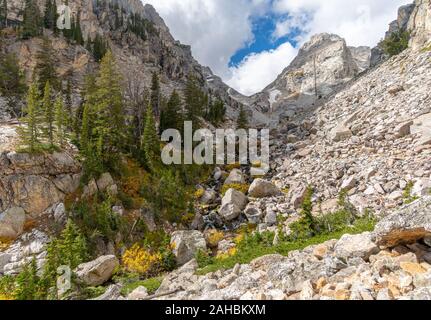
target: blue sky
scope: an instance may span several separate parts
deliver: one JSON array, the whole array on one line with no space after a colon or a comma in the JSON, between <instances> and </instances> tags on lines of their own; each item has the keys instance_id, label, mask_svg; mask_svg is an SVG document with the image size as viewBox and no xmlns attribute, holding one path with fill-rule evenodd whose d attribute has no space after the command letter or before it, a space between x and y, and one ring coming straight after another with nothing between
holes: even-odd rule
<instances>
[{"instance_id":1,"label":"blue sky","mask_svg":"<svg viewBox=\"0 0 431 320\"><path fill-rule=\"evenodd\" d=\"M279 18L271 14L260 17L254 17L252 20L252 31L255 39L249 44L238 50L231 58L229 62L229 67L233 67L238 66L250 53L259 53L270 50L273 50L277 48L282 44L289 41L295 48L298 44L296 38L300 33L300 29L295 29L287 35L277 38L276 39L273 35L276 28L276 24Z\"/></svg>"},{"instance_id":2,"label":"blue sky","mask_svg":"<svg viewBox=\"0 0 431 320\"><path fill-rule=\"evenodd\" d=\"M208 66L229 85L245 95L250 95L258 92L271 83L296 56L301 45L314 34L323 32L334 33L344 37L348 45L355 46L365 45L374 46L381 40L390 22L396 19L398 7L414 0L247 0L140 0L154 6L166 23L174 37L183 43L191 45L194 57L202 64Z\"/></svg>"}]
</instances>

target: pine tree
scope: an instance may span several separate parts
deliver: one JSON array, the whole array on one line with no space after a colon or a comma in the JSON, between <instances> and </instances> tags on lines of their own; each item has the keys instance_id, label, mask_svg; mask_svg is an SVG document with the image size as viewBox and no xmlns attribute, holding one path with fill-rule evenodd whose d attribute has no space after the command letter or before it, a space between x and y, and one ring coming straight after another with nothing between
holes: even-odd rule
<instances>
[{"instance_id":1,"label":"pine tree","mask_svg":"<svg viewBox=\"0 0 431 320\"><path fill-rule=\"evenodd\" d=\"M55 0L47 0L45 4L44 19L44 24L45 28L55 31L57 30L56 26L57 18L58 18L56 2Z\"/></svg>"},{"instance_id":2,"label":"pine tree","mask_svg":"<svg viewBox=\"0 0 431 320\"><path fill-rule=\"evenodd\" d=\"M64 108L63 100L59 97L58 97L55 103L55 126L56 140L61 148L64 144L66 138L67 126L67 120L68 118Z\"/></svg>"},{"instance_id":3,"label":"pine tree","mask_svg":"<svg viewBox=\"0 0 431 320\"><path fill-rule=\"evenodd\" d=\"M146 114L144 132L142 138L142 147L141 149L143 153L142 158L145 165L149 168L153 170L158 162L160 155L160 141L158 136L153 113L151 105L148 105Z\"/></svg>"},{"instance_id":4,"label":"pine tree","mask_svg":"<svg viewBox=\"0 0 431 320\"><path fill-rule=\"evenodd\" d=\"M41 298L39 290L40 280L39 276L37 274L37 267L36 260L37 259L33 258L30 263L24 266L21 272L17 277L16 282L16 288L14 294L16 300L36 300Z\"/></svg>"},{"instance_id":5,"label":"pine tree","mask_svg":"<svg viewBox=\"0 0 431 320\"><path fill-rule=\"evenodd\" d=\"M7 11L8 13L7 4L7 0L0 0L0 29L3 28L7 27Z\"/></svg>"},{"instance_id":6,"label":"pine tree","mask_svg":"<svg viewBox=\"0 0 431 320\"><path fill-rule=\"evenodd\" d=\"M37 62L35 69L36 76L40 86L39 89L42 93L45 85L48 81L52 87L57 91L59 87L59 84L54 65L55 64L53 51L52 47L51 42L48 38L44 37L41 48L38 52L36 56Z\"/></svg>"},{"instance_id":7,"label":"pine tree","mask_svg":"<svg viewBox=\"0 0 431 320\"><path fill-rule=\"evenodd\" d=\"M85 104L82 119L82 126L80 134L80 148L83 153L86 154L88 153L89 149L88 147L90 142L90 115L89 117L90 110L90 106L87 104Z\"/></svg>"},{"instance_id":8,"label":"pine tree","mask_svg":"<svg viewBox=\"0 0 431 320\"><path fill-rule=\"evenodd\" d=\"M64 93L64 108L65 118L67 130L72 130L73 128L73 119L72 98L72 88L70 79L67 79L66 89Z\"/></svg>"},{"instance_id":9,"label":"pine tree","mask_svg":"<svg viewBox=\"0 0 431 320\"><path fill-rule=\"evenodd\" d=\"M26 116L21 119L23 125L19 131L21 142L24 146L28 148L31 153L34 153L37 149L39 143L40 133L40 107L38 91L36 83L33 83L29 89L26 108L25 107Z\"/></svg>"},{"instance_id":10,"label":"pine tree","mask_svg":"<svg viewBox=\"0 0 431 320\"><path fill-rule=\"evenodd\" d=\"M176 90L174 90L170 97L170 98L165 108L163 108L161 112L160 123L160 134L165 130L170 129L176 129L181 130L182 128L181 113L180 115L182 101L180 97Z\"/></svg>"},{"instance_id":11,"label":"pine tree","mask_svg":"<svg viewBox=\"0 0 431 320\"><path fill-rule=\"evenodd\" d=\"M99 73L94 88L90 88L86 98L81 135L81 150L84 152L93 148L98 152L98 158L99 164L107 169L116 167L120 152L125 148L126 131L125 120L123 113L123 96L121 83L122 78L118 70L112 53L108 52L102 60ZM92 163L91 168L101 167L96 163ZM85 136L88 131L88 138ZM90 161L97 159L87 159Z\"/></svg>"},{"instance_id":12,"label":"pine tree","mask_svg":"<svg viewBox=\"0 0 431 320\"><path fill-rule=\"evenodd\" d=\"M97 62L101 61L102 59L105 55L108 50L107 51L107 46L105 42L103 41L102 37L97 34L94 40L92 48L94 49L92 50L93 56Z\"/></svg>"},{"instance_id":13,"label":"pine tree","mask_svg":"<svg viewBox=\"0 0 431 320\"><path fill-rule=\"evenodd\" d=\"M80 45L84 45L84 41L81 28L80 21L80 11L78 11L77 16L76 22L74 30L73 38L76 42L76 43Z\"/></svg>"},{"instance_id":14,"label":"pine tree","mask_svg":"<svg viewBox=\"0 0 431 320\"><path fill-rule=\"evenodd\" d=\"M152 106L154 114L157 118L160 113L161 96L159 78L158 74L155 72L153 72L152 75L151 96L151 106Z\"/></svg>"},{"instance_id":15,"label":"pine tree","mask_svg":"<svg viewBox=\"0 0 431 320\"><path fill-rule=\"evenodd\" d=\"M315 221L312 212L312 197L314 193L313 187L309 186L308 185L304 201L303 199L301 214L303 223L312 235L315 231Z\"/></svg>"},{"instance_id":16,"label":"pine tree","mask_svg":"<svg viewBox=\"0 0 431 320\"><path fill-rule=\"evenodd\" d=\"M237 128L240 129L247 129L248 127L248 118L247 114L242 106L241 105L239 115L237 119Z\"/></svg>"},{"instance_id":17,"label":"pine tree","mask_svg":"<svg viewBox=\"0 0 431 320\"><path fill-rule=\"evenodd\" d=\"M40 11L38 6L35 0L25 0L25 6L23 15L22 34L22 39L28 39L42 34L42 27L43 23Z\"/></svg>"},{"instance_id":18,"label":"pine tree","mask_svg":"<svg viewBox=\"0 0 431 320\"><path fill-rule=\"evenodd\" d=\"M0 52L0 95L4 96L6 99L9 111L17 116L17 103L24 94L26 89L25 81L25 77L18 64L18 60L14 54L4 54Z\"/></svg>"},{"instance_id":19,"label":"pine tree","mask_svg":"<svg viewBox=\"0 0 431 320\"><path fill-rule=\"evenodd\" d=\"M200 88L197 81L194 76L189 76L184 94L185 94L185 100L186 120L190 120L194 122L199 124L199 117L203 115L203 111L208 103L208 97Z\"/></svg>"},{"instance_id":20,"label":"pine tree","mask_svg":"<svg viewBox=\"0 0 431 320\"><path fill-rule=\"evenodd\" d=\"M51 148L54 147L54 128L55 112L52 100L51 90L49 80L46 84L44 89L43 104L42 106L44 114L44 134L48 141Z\"/></svg>"}]
</instances>

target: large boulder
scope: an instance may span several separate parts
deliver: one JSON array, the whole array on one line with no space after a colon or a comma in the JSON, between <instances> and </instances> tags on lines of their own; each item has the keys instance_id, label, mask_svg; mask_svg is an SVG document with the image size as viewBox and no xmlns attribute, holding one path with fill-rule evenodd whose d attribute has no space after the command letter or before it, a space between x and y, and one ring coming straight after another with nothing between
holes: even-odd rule
<instances>
[{"instance_id":1,"label":"large boulder","mask_svg":"<svg viewBox=\"0 0 431 320\"><path fill-rule=\"evenodd\" d=\"M413 243L421 239L431 235L431 197L427 196L408 205L396 211L390 215L384 218L376 225L375 232L378 244L384 247L394 247L400 244L404 244Z\"/></svg>"},{"instance_id":2,"label":"large boulder","mask_svg":"<svg viewBox=\"0 0 431 320\"><path fill-rule=\"evenodd\" d=\"M307 188L305 185L301 184L297 184L291 188L290 192L289 192L291 196L291 203L295 209L296 209L300 208L304 200L307 193Z\"/></svg>"},{"instance_id":3,"label":"large boulder","mask_svg":"<svg viewBox=\"0 0 431 320\"><path fill-rule=\"evenodd\" d=\"M119 262L117 258L113 255L106 256L102 256L90 262L86 263L80 264L75 271L76 274L79 280L89 286L97 286L101 285L107 281L111 278L115 269L119 266Z\"/></svg>"},{"instance_id":4,"label":"large boulder","mask_svg":"<svg viewBox=\"0 0 431 320\"><path fill-rule=\"evenodd\" d=\"M204 236L201 232L193 230L188 231L177 231L172 234L171 239L171 245L173 248L173 252L175 256L178 265L183 265L193 259L198 250L206 250L206 242Z\"/></svg>"},{"instance_id":5,"label":"large boulder","mask_svg":"<svg viewBox=\"0 0 431 320\"><path fill-rule=\"evenodd\" d=\"M13 207L0 214L0 238L14 239L18 237L23 231L25 220L25 213L23 209L19 207Z\"/></svg>"},{"instance_id":6,"label":"large boulder","mask_svg":"<svg viewBox=\"0 0 431 320\"><path fill-rule=\"evenodd\" d=\"M259 178L254 180L249 189L249 196L251 197L258 198L262 198L276 196L281 194L281 192L275 185L268 181Z\"/></svg>"},{"instance_id":7,"label":"large boulder","mask_svg":"<svg viewBox=\"0 0 431 320\"><path fill-rule=\"evenodd\" d=\"M227 221L233 220L239 217L239 216L245 208L248 202L247 197L243 193L238 191L234 189L229 189L226 193L222 200L222 204L219 213L221 217Z\"/></svg>"},{"instance_id":8,"label":"large boulder","mask_svg":"<svg viewBox=\"0 0 431 320\"><path fill-rule=\"evenodd\" d=\"M241 170L237 169L233 169L230 173L228 177L225 181L224 183L225 185L232 184L245 184L246 182L243 174Z\"/></svg>"},{"instance_id":9,"label":"large boulder","mask_svg":"<svg viewBox=\"0 0 431 320\"><path fill-rule=\"evenodd\" d=\"M370 256L379 252L379 248L374 241L374 237L372 233L367 232L362 234L356 235L351 235L347 234L342 237L337 243L334 248L335 256L342 259L347 260L354 258L361 258L366 261Z\"/></svg>"}]
</instances>

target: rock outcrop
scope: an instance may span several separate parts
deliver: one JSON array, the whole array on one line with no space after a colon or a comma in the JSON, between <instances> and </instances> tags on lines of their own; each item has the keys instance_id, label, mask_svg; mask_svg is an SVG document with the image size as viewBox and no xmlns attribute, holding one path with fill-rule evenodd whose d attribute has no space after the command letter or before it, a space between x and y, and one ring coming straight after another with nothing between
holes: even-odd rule
<instances>
[{"instance_id":1,"label":"rock outcrop","mask_svg":"<svg viewBox=\"0 0 431 320\"><path fill-rule=\"evenodd\" d=\"M102 256L92 261L85 263L79 265L74 272L76 273L78 280L89 286L97 286L101 285L107 281L111 278L115 269L119 266L119 262L117 258L112 255L107 256Z\"/></svg>"},{"instance_id":2,"label":"rock outcrop","mask_svg":"<svg viewBox=\"0 0 431 320\"><path fill-rule=\"evenodd\" d=\"M323 33L313 36L310 41L303 45L297 56L292 62L278 77L274 82L269 85L261 92L249 98L247 104L254 107L266 115L270 124L274 125L278 123L279 118L292 117L303 108L310 108L319 99L328 95L341 85L352 79L369 64L369 49L365 48L349 49L346 44L345 40L336 35ZM254 115L257 120L261 120L260 115Z\"/></svg>"},{"instance_id":3,"label":"rock outcrop","mask_svg":"<svg viewBox=\"0 0 431 320\"><path fill-rule=\"evenodd\" d=\"M0 153L0 213L12 207L21 207L29 215L35 217L41 214L54 205L64 200L65 195L75 191L79 185L81 169L81 165L76 159L76 154L73 150L61 152L55 152L51 154L41 154L31 155L27 153L20 153L16 151L16 144L9 141L5 145L15 146L8 150ZM11 140L17 139L16 135L12 135Z\"/></svg>"}]
</instances>

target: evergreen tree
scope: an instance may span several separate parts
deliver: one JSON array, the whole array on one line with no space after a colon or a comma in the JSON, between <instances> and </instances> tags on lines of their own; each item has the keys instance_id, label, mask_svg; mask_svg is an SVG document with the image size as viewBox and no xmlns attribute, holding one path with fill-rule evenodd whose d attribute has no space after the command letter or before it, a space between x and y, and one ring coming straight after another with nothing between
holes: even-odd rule
<instances>
[{"instance_id":1,"label":"evergreen tree","mask_svg":"<svg viewBox=\"0 0 431 320\"><path fill-rule=\"evenodd\" d=\"M93 51L92 42L90 37L88 34L87 39L87 40L85 44L85 47L87 51L92 53Z\"/></svg>"},{"instance_id":2,"label":"evergreen tree","mask_svg":"<svg viewBox=\"0 0 431 320\"><path fill-rule=\"evenodd\" d=\"M57 27L56 27L58 15L57 10L56 1L54 0L46 0L45 6L44 17L44 26L45 28L53 30L55 32L57 31Z\"/></svg>"},{"instance_id":3,"label":"evergreen tree","mask_svg":"<svg viewBox=\"0 0 431 320\"><path fill-rule=\"evenodd\" d=\"M203 111L208 103L208 96L201 90L197 81L194 76L189 76L186 87L185 92L185 100L186 120L190 120L194 122L199 124L199 117L203 115Z\"/></svg>"},{"instance_id":4,"label":"evergreen tree","mask_svg":"<svg viewBox=\"0 0 431 320\"><path fill-rule=\"evenodd\" d=\"M29 264L25 265L20 273L17 277L16 282L16 288L14 294L16 300L36 300L41 298L39 290L40 283L40 279L37 273L37 267L36 260L34 257Z\"/></svg>"},{"instance_id":5,"label":"evergreen tree","mask_svg":"<svg viewBox=\"0 0 431 320\"><path fill-rule=\"evenodd\" d=\"M97 62L101 61L102 59L105 55L108 50L107 51L107 46L105 42L103 41L102 37L97 34L94 40L92 47L93 51L92 49L93 56Z\"/></svg>"},{"instance_id":6,"label":"evergreen tree","mask_svg":"<svg viewBox=\"0 0 431 320\"><path fill-rule=\"evenodd\" d=\"M153 72L152 75L151 96L151 106L152 106L154 114L157 118L160 113L161 96L159 78L158 74L155 72Z\"/></svg>"},{"instance_id":7,"label":"evergreen tree","mask_svg":"<svg viewBox=\"0 0 431 320\"><path fill-rule=\"evenodd\" d=\"M3 28L7 27L7 0L0 0L0 29Z\"/></svg>"},{"instance_id":8,"label":"evergreen tree","mask_svg":"<svg viewBox=\"0 0 431 320\"><path fill-rule=\"evenodd\" d=\"M16 117L18 112L17 107L17 103L20 98L24 95L26 88L24 75L20 68L18 64L18 60L14 54L4 54L0 52L0 95L4 96L6 99L9 111L11 111Z\"/></svg>"},{"instance_id":9,"label":"evergreen tree","mask_svg":"<svg viewBox=\"0 0 431 320\"><path fill-rule=\"evenodd\" d=\"M80 21L80 11L78 11L77 16L76 23L74 29L73 39L75 40L77 44L82 45L84 45L84 41L81 28Z\"/></svg>"},{"instance_id":10,"label":"evergreen tree","mask_svg":"<svg viewBox=\"0 0 431 320\"><path fill-rule=\"evenodd\" d=\"M239 115L237 119L237 128L240 129L247 129L248 127L248 118L247 114L242 106L241 105Z\"/></svg>"},{"instance_id":11,"label":"evergreen tree","mask_svg":"<svg viewBox=\"0 0 431 320\"><path fill-rule=\"evenodd\" d=\"M151 105L148 105L146 114L144 132L142 138L142 153L143 151L142 159L145 165L149 168L153 170L155 169L157 163L160 156L160 141L158 136L153 113Z\"/></svg>"},{"instance_id":12,"label":"evergreen tree","mask_svg":"<svg viewBox=\"0 0 431 320\"><path fill-rule=\"evenodd\" d=\"M51 90L49 80L46 84L44 89L43 104L42 106L44 114L44 134L47 139L51 148L54 146L54 128L55 112L52 100Z\"/></svg>"},{"instance_id":13,"label":"evergreen tree","mask_svg":"<svg viewBox=\"0 0 431 320\"><path fill-rule=\"evenodd\" d=\"M170 97L170 98L165 108L163 108L161 112L160 123L160 133L167 129L177 129L181 131L182 127L182 121L180 112L181 110L181 103L182 105L181 99L178 93L174 90Z\"/></svg>"},{"instance_id":14,"label":"evergreen tree","mask_svg":"<svg viewBox=\"0 0 431 320\"><path fill-rule=\"evenodd\" d=\"M309 186L308 186L304 200L302 204L302 208L301 212L302 220L303 223L310 232L310 233L314 234L315 230L315 221L312 212L312 197L314 193L313 187Z\"/></svg>"},{"instance_id":15,"label":"evergreen tree","mask_svg":"<svg viewBox=\"0 0 431 320\"><path fill-rule=\"evenodd\" d=\"M125 121L123 113L123 96L121 83L122 78L118 70L112 53L108 52L102 60L99 73L94 88L90 88L90 90L86 97L81 134L81 150L84 152L93 148L97 150L99 164L108 169L115 169L118 163L119 153L123 150L126 133ZM85 137L88 131L89 137ZM91 167L95 167L92 163Z\"/></svg>"},{"instance_id":16,"label":"evergreen tree","mask_svg":"<svg viewBox=\"0 0 431 320\"><path fill-rule=\"evenodd\" d=\"M43 22L41 18L41 14L38 6L35 0L25 0L25 6L23 15L22 34L22 39L28 39L32 37L38 36L42 34L42 28Z\"/></svg>"},{"instance_id":17,"label":"evergreen tree","mask_svg":"<svg viewBox=\"0 0 431 320\"><path fill-rule=\"evenodd\" d=\"M86 261L88 254L87 242L83 234L72 220L69 220L58 238L50 242L47 248L47 256L42 279L41 279L46 289L56 286L57 272L58 267L65 265L70 267L71 269L75 269L80 264Z\"/></svg>"},{"instance_id":18,"label":"evergreen tree","mask_svg":"<svg viewBox=\"0 0 431 320\"><path fill-rule=\"evenodd\" d=\"M34 83L30 86L27 98L27 104L25 110L26 116L21 119L23 126L21 126L19 131L21 142L24 146L28 148L31 153L34 153L37 149L39 143L40 133L40 112L39 97L38 92L37 85L38 84Z\"/></svg>"},{"instance_id":19,"label":"evergreen tree","mask_svg":"<svg viewBox=\"0 0 431 320\"><path fill-rule=\"evenodd\" d=\"M82 126L80 136L80 149L84 152L82 153L87 154L89 150L88 145L89 147L90 137L90 115L89 117L90 110L90 106L86 104L85 103L84 107L82 119Z\"/></svg>"},{"instance_id":20,"label":"evergreen tree","mask_svg":"<svg viewBox=\"0 0 431 320\"><path fill-rule=\"evenodd\" d=\"M58 97L55 103L55 126L56 140L61 148L64 144L66 137L68 117L65 111L63 101L60 96Z\"/></svg>"},{"instance_id":21,"label":"evergreen tree","mask_svg":"<svg viewBox=\"0 0 431 320\"><path fill-rule=\"evenodd\" d=\"M59 84L56 73L54 65L55 64L53 51L51 42L48 38L44 37L41 48L38 52L36 56L37 62L35 69L36 76L40 86L39 89L42 93L45 85L48 81L54 89L58 90Z\"/></svg>"},{"instance_id":22,"label":"evergreen tree","mask_svg":"<svg viewBox=\"0 0 431 320\"><path fill-rule=\"evenodd\" d=\"M210 102L208 110L208 115L207 113L206 119L216 126L221 123L224 119L226 111L226 109L222 100L216 98L215 102L211 101Z\"/></svg>"},{"instance_id":23,"label":"evergreen tree","mask_svg":"<svg viewBox=\"0 0 431 320\"><path fill-rule=\"evenodd\" d=\"M67 79L66 89L64 93L64 108L65 118L67 130L72 130L73 128L73 119L72 98L72 88L70 79Z\"/></svg>"}]
</instances>

